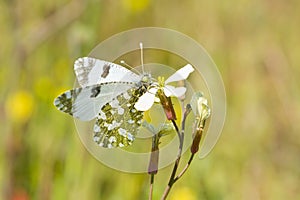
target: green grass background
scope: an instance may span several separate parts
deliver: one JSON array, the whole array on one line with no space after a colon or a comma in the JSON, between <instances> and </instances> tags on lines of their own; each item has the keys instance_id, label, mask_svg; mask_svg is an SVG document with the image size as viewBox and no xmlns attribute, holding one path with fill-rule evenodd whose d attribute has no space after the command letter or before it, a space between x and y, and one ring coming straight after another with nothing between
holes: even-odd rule
<instances>
[{"instance_id":1,"label":"green grass background","mask_svg":"<svg viewBox=\"0 0 300 200\"><path fill-rule=\"evenodd\" d=\"M183 1L176 0L170 1L131 0L111 1L58 0L48 1L27 0L21 1L2 0L0 4L0 125L0 199L24 200L29 199L147 199L149 177L143 174L137 175L122 173L109 168L101 164L85 150L76 133L72 118L57 112L52 103L55 96L60 92L73 86L74 78L72 66L75 59L88 54L95 45L114 34L133 28L149 26L158 26L177 30L193 38L205 47L219 68L225 84L227 96L227 116L222 136L211 154L203 160L195 159L187 173L173 188L170 199L247 200L265 200L300 199L300 95L299 91L300 65L300 13L300 1L294 0L285 1L281 0L201 1L197 0ZM154 190L154 199L158 199L163 191L170 172L170 167L159 171Z\"/></svg>"}]
</instances>

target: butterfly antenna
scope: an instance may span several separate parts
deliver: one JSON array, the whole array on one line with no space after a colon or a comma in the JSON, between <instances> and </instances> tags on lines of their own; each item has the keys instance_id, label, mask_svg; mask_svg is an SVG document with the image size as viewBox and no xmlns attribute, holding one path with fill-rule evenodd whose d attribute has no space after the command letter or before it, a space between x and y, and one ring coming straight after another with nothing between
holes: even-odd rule
<instances>
[{"instance_id":1,"label":"butterfly antenna","mask_svg":"<svg viewBox=\"0 0 300 200\"><path fill-rule=\"evenodd\" d=\"M131 66L127 64L124 60L122 60L119 62L123 65L124 65L130 69L134 71L138 74L140 75L140 72Z\"/></svg>"},{"instance_id":2,"label":"butterfly antenna","mask_svg":"<svg viewBox=\"0 0 300 200\"><path fill-rule=\"evenodd\" d=\"M143 44L141 41L140 43L139 46L140 44L141 56L141 61L142 69L143 75L145 73L144 68L143 55Z\"/></svg>"}]
</instances>

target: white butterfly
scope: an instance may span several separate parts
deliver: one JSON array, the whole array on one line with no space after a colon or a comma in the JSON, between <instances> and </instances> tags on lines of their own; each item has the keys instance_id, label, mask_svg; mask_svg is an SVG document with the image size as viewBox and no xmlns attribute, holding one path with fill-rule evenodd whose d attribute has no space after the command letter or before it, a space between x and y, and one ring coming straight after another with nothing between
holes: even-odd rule
<instances>
[{"instance_id":1,"label":"white butterfly","mask_svg":"<svg viewBox=\"0 0 300 200\"><path fill-rule=\"evenodd\" d=\"M96 118L94 129L94 141L100 146L108 148L117 147L121 147L131 145L137 132L143 118L143 112L151 107L153 103L152 101L143 100L150 94L152 99L158 84L151 79L151 74L147 73L140 75L136 74L122 66L109 62L88 57L77 59L74 65L74 70L78 81L81 87L67 91L60 95L54 100L54 104L58 109L75 117L83 121L89 121ZM166 82L167 83L186 79L189 74L194 70L189 64L188 67L184 67L173 74ZM185 93L185 89L166 85L165 90L166 96L172 95L177 96Z\"/></svg>"}]
</instances>

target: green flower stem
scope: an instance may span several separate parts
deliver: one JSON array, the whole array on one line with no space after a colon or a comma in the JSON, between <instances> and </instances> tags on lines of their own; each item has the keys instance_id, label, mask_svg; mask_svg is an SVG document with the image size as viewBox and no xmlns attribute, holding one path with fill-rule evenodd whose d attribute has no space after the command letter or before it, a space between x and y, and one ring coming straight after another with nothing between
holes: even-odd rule
<instances>
[{"instance_id":1,"label":"green flower stem","mask_svg":"<svg viewBox=\"0 0 300 200\"><path fill-rule=\"evenodd\" d=\"M174 126L176 131L179 138L179 147L176 161L175 161L173 169L167 186L161 199L161 200L165 200L167 197L174 183L174 178L176 174L176 172L178 168L181 157L182 152L183 140L184 138L181 136L184 134L181 134L175 121L173 120L171 120Z\"/></svg>"},{"instance_id":2,"label":"green flower stem","mask_svg":"<svg viewBox=\"0 0 300 200\"><path fill-rule=\"evenodd\" d=\"M152 139L153 141L152 140L152 145L150 159L148 169L148 173L151 174L157 174L158 169L159 155L159 146L158 148L159 144L159 133L157 134L155 134Z\"/></svg>"},{"instance_id":3,"label":"green flower stem","mask_svg":"<svg viewBox=\"0 0 300 200\"><path fill-rule=\"evenodd\" d=\"M151 174L150 177L150 183L149 196L149 200L152 200L153 194L154 179L155 174Z\"/></svg>"},{"instance_id":4,"label":"green flower stem","mask_svg":"<svg viewBox=\"0 0 300 200\"><path fill-rule=\"evenodd\" d=\"M195 154L196 153L197 153L199 149L199 145L202 138L204 125L205 125L205 120L204 120L201 126L199 127L201 128L197 128L196 134L193 140L193 142L191 148L191 155L188 162L181 172L179 174L174 180L175 183L180 177L182 177L185 172L186 172L190 165L192 161Z\"/></svg>"},{"instance_id":5,"label":"green flower stem","mask_svg":"<svg viewBox=\"0 0 300 200\"><path fill-rule=\"evenodd\" d=\"M176 161L175 161L173 169L167 186L161 199L163 200L166 199L173 185L178 179L175 178L176 173L178 168L182 153L183 144L184 140L184 135L185 125L186 119L191 110L191 108L188 104L184 114L182 122L181 131L179 131L179 129L175 121L176 120L171 120L174 126L178 136L179 140L179 147Z\"/></svg>"},{"instance_id":6,"label":"green flower stem","mask_svg":"<svg viewBox=\"0 0 300 200\"><path fill-rule=\"evenodd\" d=\"M174 183L178 180L178 179L182 177L185 172L186 172L190 165L193 159L195 154L193 152L190 157L188 162L181 172L179 174L176 178L175 176Z\"/></svg>"},{"instance_id":7,"label":"green flower stem","mask_svg":"<svg viewBox=\"0 0 300 200\"><path fill-rule=\"evenodd\" d=\"M154 135L152 138L152 145L150 159L148 168L148 172L150 175L150 181L149 196L149 200L152 200L153 195L154 179L155 173L156 175L158 170L159 152L159 145L160 133L156 133L158 134L154 134Z\"/></svg>"}]
</instances>

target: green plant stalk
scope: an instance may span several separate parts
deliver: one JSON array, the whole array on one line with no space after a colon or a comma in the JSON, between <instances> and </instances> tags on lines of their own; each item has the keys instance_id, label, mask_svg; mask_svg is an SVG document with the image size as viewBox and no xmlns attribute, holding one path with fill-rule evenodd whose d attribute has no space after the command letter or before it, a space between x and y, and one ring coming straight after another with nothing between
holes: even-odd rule
<instances>
[{"instance_id":1,"label":"green plant stalk","mask_svg":"<svg viewBox=\"0 0 300 200\"><path fill-rule=\"evenodd\" d=\"M159 146L158 148L159 143L159 139L160 137L158 132L156 135L155 133L153 137L152 138L152 145L150 159L148 169L148 174L150 174L150 181L149 196L149 200L152 200L153 195L154 179L155 173L156 175L158 171L159 153Z\"/></svg>"},{"instance_id":2,"label":"green plant stalk","mask_svg":"<svg viewBox=\"0 0 300 200\"><path fill-rule=\"evenodd\" d=\"M179 147L176 161L175 161L173 169L167 186L165 190L161 199L163 200L166 199L173 185L178 179L175 178L176 173L179 165L182 153L183 144L184 140L184 135L185 125L186 119L191 110L191 108L188 104L184 113L183 120L182 119L181 133L175 121L176 120L171 120L174 126L176 131L179 138Z\"/></svg>"}]
</instances>

